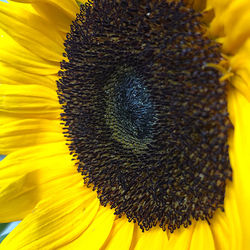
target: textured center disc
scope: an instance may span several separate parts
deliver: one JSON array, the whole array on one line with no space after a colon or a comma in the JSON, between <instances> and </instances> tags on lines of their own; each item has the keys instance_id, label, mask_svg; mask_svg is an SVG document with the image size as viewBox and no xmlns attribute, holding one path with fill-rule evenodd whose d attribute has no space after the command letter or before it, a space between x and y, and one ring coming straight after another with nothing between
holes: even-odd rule
<instances>
[{"instance_id":1,"label":"textured center disc","mask_svg":"<svg viewBox=\"0 0 250 250\"><path fill-rule=\"evenodd\" d=\"M156 114L151 99L149 90L145 86L143 78L138 76L133 70L132 68L126 67L118 68L116 72L109 78L105 86L106 102L106 123L113 132L112 135L113 139L123 144L123 147L132 148L136 151L145 148L145 147L152 137L153 128L156 118Z\"/></svg>"},{"instance_id":2,"label":"textured center disc","mask_svg":"<svg viewBox=\"0 0 250 250\"><path fill-rule=\"evenodd\" d=\"M73 24L65 42L65 55L68 59L61 63L60 79L58 83L58 96L63 109L61 116L65 124L65 133L79 172L82 173L84 181L96 191L103 206L110 204L118 216L127 216L128 220L138 223L142 230L147 230L154 226L159 226L165 231L167 227L171 232L183 225L187 227L193 219L210 220L217 208L223 209L226 181L231 179L232 173L228 156L227 133L231 126L228 116L226 98L226 82L220 82L221 73L208 65L220 63L221 58L219 45L205 36L200 14L189 8L182 2L170 4L166 1L138 0L97 0L90 4L81 5L81 10Z\"/></svg>"}]
</instances>

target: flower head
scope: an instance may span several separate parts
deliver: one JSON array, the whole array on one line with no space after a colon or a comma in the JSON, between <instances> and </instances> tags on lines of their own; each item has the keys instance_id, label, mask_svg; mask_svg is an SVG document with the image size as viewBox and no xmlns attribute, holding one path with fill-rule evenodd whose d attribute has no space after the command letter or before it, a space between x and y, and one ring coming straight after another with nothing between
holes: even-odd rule
<instances>
[{"instance_id":1,"label":"flower head","mask_svg":"<svg viewBox=\"0 0 250 250\"><path fill-rule=\"evenodd\" d=\"M58 248L85 249L245 249L248 243L249 230L248 225L249 220L248 155L249 134L248 130L249 94L248 45L249 29L242 25L247 22L250 7L247 1L224 1L217 3L210 1L124 1L98 0L91 2L47 0L43 2L33 0L7 3L0 3L1 32L0 43L1 48L0 63L1 95L0 100L1 140L0 153L7 155L0 166L0 218L2 222L23 220L18 226L3 242L0 247L8 249L53 249ZM235 22L232 18L232 12L242 16Z\"/></svg>"}]
</instances>

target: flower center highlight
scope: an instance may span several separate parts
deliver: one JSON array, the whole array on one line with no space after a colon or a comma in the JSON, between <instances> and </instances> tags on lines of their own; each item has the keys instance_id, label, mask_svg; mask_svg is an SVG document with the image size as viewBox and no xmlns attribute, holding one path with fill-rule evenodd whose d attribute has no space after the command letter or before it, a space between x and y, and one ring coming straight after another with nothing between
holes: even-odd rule
<instances>
[{"instance_id":1,"label":"flower center highlight","mask_svg":"<svg viewBox=\"0 0 250 250\"><path fill-rule=\"evenodd\" d=\"M97 0L81 5L81 10L72 26L65 42L65 59L61 64L60 79L58 83L58 95L63 110L61 116L69 146L79 172L83 175L84 182L95 190L103 206L110 205L118 216L127 216L128 220L137 223L143 231L148 230L154 226L159 226L164 230L168 229L172 232L183 224L186 228L193 219L211 220L217 208L223 209L226 181L233 178L228 154L227 135L231 125L228 117L226 97L227 81L220 82L221 73L215 68L208 65L218 64L222 59L220 52L220 45L205 36L202 15L187 7L182 1L177 3L159 0L124 1L120 0Z\"/></svg>"},{"instance_id":2,"label":"flower center highlight","mask_svg":"<svg viewBox=\"0 0 250 250\"><path fill-rule=\"evenodd\" d=\"M150 99L150 94L143 82L143 78L136 76L136 72L128 67L124 67L117 70L107 81L105 85L106 107L106 112L105 117L107 124L113 132L111 136L117 141L121 142L124 147L131 148L137 151L146 147L152 137L153 129L153 125L156 119L153 104Z\"/></svg>"}]
</instances>

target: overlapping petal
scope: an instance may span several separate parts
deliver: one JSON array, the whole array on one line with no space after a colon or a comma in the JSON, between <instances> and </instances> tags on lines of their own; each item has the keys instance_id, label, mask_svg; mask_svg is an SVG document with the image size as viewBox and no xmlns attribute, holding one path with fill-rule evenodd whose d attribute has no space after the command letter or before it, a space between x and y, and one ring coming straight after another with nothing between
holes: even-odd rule
<instances>
[{"instance_id":1,"label":"overlapping petal","mask_svg":"<svg viewBox=\"0 0 250 250\"><path fill-rule=\"evenodd\" d=\"M207 224L209 223L202 221L204 222L200 222L196 223L192 237L190 245L190 250L202 249L207 250L214 250L215 248L213 236L209 225Z\"/></svg>"},{"instance_id":2,"label":"overlapping petal","mask_svg":"<svg viewBox=\"0 0 250 250\"><path fill-rule=\"evenodd\" d=\"M0 47L1 53L0 62L6 63L8 65L22 71L34 74L43 75L57 74L59 69L59 63L51 63L48 61L39 57L28 49L22 46L12 38L5 32L0 28ZM25 44L28 44L27 40Z\"/></svg>"},{"instance_id":3,"label":"overlapping petal","mask_svg":"<svg viewBox=\"0 0 250 250\"><path fill-rule=\"evenodd\" d=\"M248 241L250 233L249 227L250 217L249 210L250 212L250 184L249 182L250 170L249 166L250 162L250 156L249 152L250 144L250 133L249 129L250 119L250 103L248 99L239 91L231 91L228 99L230 116L234 126L234 132L230 139L230 160L234 170L233 188L235 199L229 200L233 202L231 212L235 212L232 214L230 219L235 220L236 218L239 222L235 221L239 224L237 231L240 230L241 231L235 235L242 236L243 244L243 250L248 246ZM238 219L236 214L235 209L238 209ZM237 244L239 244L237 240Z\"/></svg>"},{"instance_id":4,"label":"overlapping petal","mask_svg":"<svg viewBox=\"0 0 250 250\"><path fill-rule=\"evenodd\" d=\"M17 116L21 118L34 118L55 119L59 118L60 114L60 106L57 100L56 92L48 88L42 86L36 85L17 85L19 86L1 84L0 87L1 96L0 97L0 112L3 113L12 114Z\"/></svg>"},{"instance_id":5,"label":"overlapping petal","mask_svg":"<svg viewBox=\"0 0 250 250\"><path fill-rule=\"evenodd\" d=\"M196 227L196 222L193 222L191 226L186 229L183 227L179 229L173 234L170 237L168 249L173 249L180 250L178 249L187 250L191 247L190 246L192 237L194 229L195 225Z\"/></svg>"},{"instance_id":6,"label":"overlapping petal","mask_svg":"<svg viewBox=\"0 0 250 250\"><path fill-rule=\"evenodd\" d=\"M15 68L9 64L0 62L0 64L1 84L18 85L41 85L52 89L56 92L56 81L58 78L57 74L47 75L43 75L25 72L19 69Z\"/></svg>"},{"instance_id":7,"label":"overlapping petal","mask_svg":"<svg viewBox=\"0 0 250 250\"><path fill-rule=\"evenodd\" d=\"M28 147L36 145L46 144L55 142L60 141L64 141L65 139L62 133L63 131L60 126L59 120L38 119L24 119L22 120L18 120L13 122L5 123L0 124L0 152L5 155L15 151L21 148Z\"/></svg>"},{"instance_id":8,"label":"overlapping petal","mask_svg":"<svg viewBox=\"0 0 250 250\"><path fill-rule=\"evenodd\" d=\"M104 207L100 206L99 210L91 225L74 241L71 243L63 247L63 249L70 249L81 250L82 248L89 249L100 249L103 245L108 237L112 229L113 224L115 219L114 211L112 210L108 207Z\"/></svg>"},{"instance_id":9,"label":"overlapping petal","mask_svg":"<svg viewBox=\"0 0 250 250\"><path fill-rule=\"evenodd\" d=\"M73 241L89 226L93 225L93 221L96 215L98 216L97 212L100 204L96 198L95 193L88 189L75 186L60 191L59 189L52 195L40 202L34 209L5 240L0 246L0 249L55 249L64 246Z\"/></svg>"},{"instance_id":10,"label":"overlapping petal","mask_svg":"<svg viewBox=\"0 0 250 250\"><path fill-rule=\"evenodd\" d=\"M77 172L72 161L67 148L64 142L56 142L58 143L53 143L24 148L16 151L6 156L4 160L0 162L0 208L0 221L3 222L11 222L10 221L23 219L27 214L31 212L35 205L40 201L48 197L52 194L74 185L82 186L81 177Z\"/></svg>"},{"instance_id":11,"label":"overlapping petal","mask_svg":"<svg viewBox=\"0 0 250 250\"><path fill-rule=\"evenodd\" d=\"M39 57L47 61L52 61L59 62L62 60L63 46L63 37L56 29L50 28L51 24L47 20L43 18L34 11L31 5L18 4L11 2L8 4L0 2L0 20L1 18L0 28L2 29L13 38L14 38L16 42Z\"/></svg>"},{"instance_id":12,"label":"overlapping petal","mask_svg":"<svg viewBox=\"0 0 250 250\"><path fill-rule=\"evenodd\" d=\"M104 250L118 250L116 249L122 250L126 250L130 248L132 239L133 237L133 233L135 225L132 223L128 223L127 219L125 218L120 218L122 219L117 219L115 220L111 231L101 249Z\"/></svg>"},{"instance_id":13,"label":"overlapping petal","mask_svg":"<svg viewBox=\"0 0 250 250\"><path fill-rule=\"evenodd\" d=\"M140 232L139 235L140 235L134 249L136 250L140 250L163 249L168 249L168 239L167 232L158 227L155 227L148 231L144 232Z\"/></svg>"}]
</instances>

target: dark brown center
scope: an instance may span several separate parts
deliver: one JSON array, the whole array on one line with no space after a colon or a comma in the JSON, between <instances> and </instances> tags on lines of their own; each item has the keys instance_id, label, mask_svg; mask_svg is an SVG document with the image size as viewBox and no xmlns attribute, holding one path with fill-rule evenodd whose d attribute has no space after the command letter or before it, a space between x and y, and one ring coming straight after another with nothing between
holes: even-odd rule
<instances>
[{"instance_id":1,"label":"dark brown center","mask_svg":"<svg viewBox=\"0 0 250 250\"><path fill-rule=\"evenodd\" d=\"M208 63L218 63L221 59L220 48L218 44L204 36L200 14L186 7L182 1L177 4L159 0L97 0L90 4L81 5L81 10L73 24L65 42L65 55L68 60L61 63L60 79L58 83L58 94L63 110L61 117L65 123L66 135L69 141L69 147L85 182L97 192L101 203L104 207L109 203L118 216L126 215L129 221L137 222L143 231L157 225L172 232L182 225L186 227L191 224L191 219L211 219L217 207L223 209L226 180L231 179L232 173L228 156L227 133L231 125L228 117L226 97L226 82L219 82L220 74L215 68L208 67Z\"/></svg>"}]
</instances>

